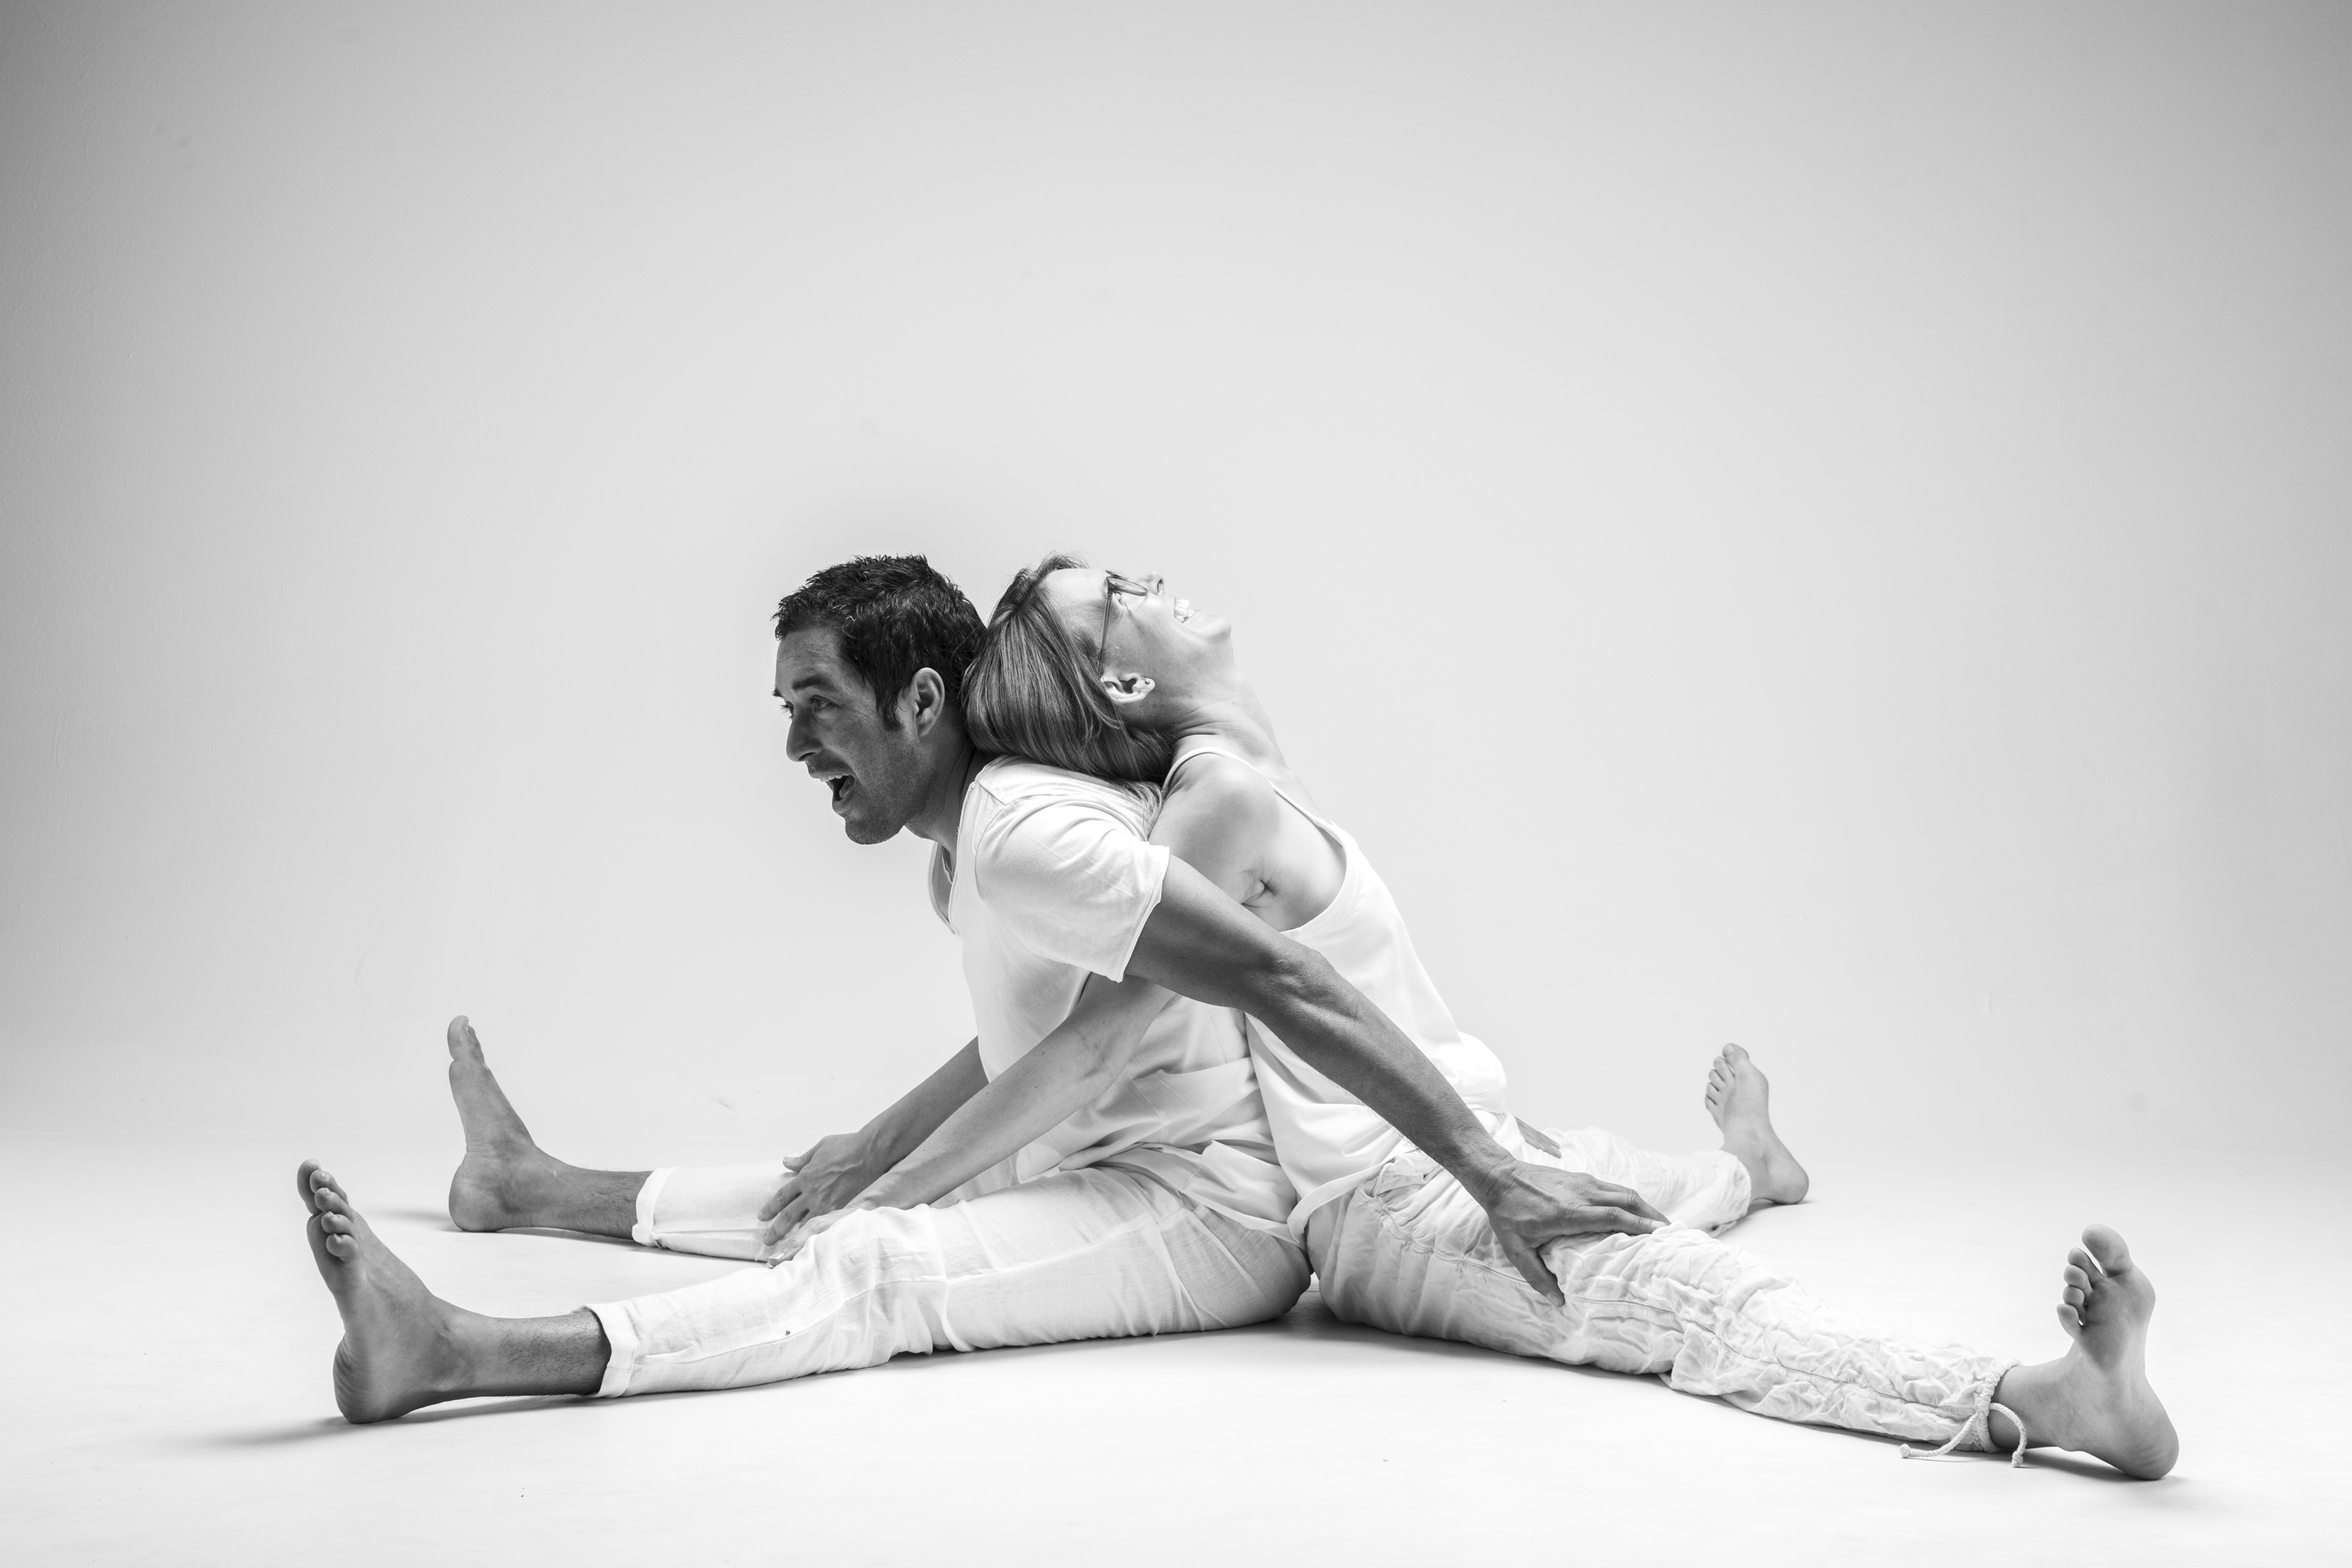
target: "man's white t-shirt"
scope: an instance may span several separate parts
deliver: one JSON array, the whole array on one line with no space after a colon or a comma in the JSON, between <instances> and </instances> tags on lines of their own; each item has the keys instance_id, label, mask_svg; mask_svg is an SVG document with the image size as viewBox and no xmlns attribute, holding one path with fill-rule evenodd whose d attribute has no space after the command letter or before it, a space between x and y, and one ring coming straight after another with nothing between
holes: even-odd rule
<instances>
[{"instance_id":1,"label":"man's white t-shirt","mask_svg":"<svg viewBox=\"0 0 2352 1568\"><path fill-rule=\"evenodd\" d=\"M936 849L930 879L934 907L961 941L982 1065L992 1080L1068 1016L1089 973L1118 982L1161 893L1170 852L1148 840L1162 792L1153 786L1118 784L1003 757L986 764L965 791L955 857ZM1283 1231L1297 1199L1278 1162L1254 1074L1243 1015L1178 996L1150 1024L1123 1081L1016 1156L1020 1179L1111 1160L1147 1172L1190 1199L1256 1228Z\"/></svg>"}]
</instances>

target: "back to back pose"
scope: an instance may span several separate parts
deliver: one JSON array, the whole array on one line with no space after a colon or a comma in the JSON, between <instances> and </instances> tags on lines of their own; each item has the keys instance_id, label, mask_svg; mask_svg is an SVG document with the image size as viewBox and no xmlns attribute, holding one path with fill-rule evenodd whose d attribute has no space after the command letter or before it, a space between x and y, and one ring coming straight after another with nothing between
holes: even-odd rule
<instances>
[{"instance_id":1,"label":"back to back pose","mask_svg":"<svg viewBox=\"0 0 2352 1568\"><path fill-rule=\"evenodd\" d=\"M1325 958L1405 1030L1501 1141L1519 1137L1524 1156L1595 1179L1596 1203L1622 1182L1674 1224L1604 1226L1545 1246L1541 1276L1517 1268L1459 1182L1286 1042L1278 1021L1248 1020L1249 1044L1279 1159L1298 1196L1287 1226L1306 1245L1328 1304L1343 1319L1558 1361L1664 1376L1673 1386L1774 1416L2020 1456L2030 1444L2090 1452L2134 1477L2160 1477L2175 1463L2178 1438L2145 1373L2143 1355L2154 1291L2114 1230L2089 1226L2063 1266L2058 1317L2072 1343L2061 1358L2030 1366L1958 1345L1922 1343L1850 1322L1716 1235L1757 1204L1801 1200L1808 1178L1770 1128L1763 1077L1738 1047L1727 1047L1710 1071L1707 1102L1726 1133L1723 1152L1684 1158L1647 1153L1597 1130L1536 1136L1507 1117L1500 1064L1455 1025L1417 958L1396 907L1353 838L1319 815L1276 744L1264 706L1234 661L1230 625L1166 595L1159 578L1130 579L1055 556L1018 576L1001 602L966 686L967 720L981 745L1108 778L1166 780L1153 837L1274 928ZM1152 1004L1149 986L1090 987L1069 1023L1024 1062L1042 1121L1079 1087L1087 1053L1115 1060Z\"/></svg>"},{"instance_id":2,"label":"back to back pose","mask_svg":"<svg viewBox=\"0 0 2352 1568\"><path fill-rule=\"evenodd\" d=\"M353 1421L386 1419L435 1402L492 1394L623 1394L735 1386L875 1363L898 1353L1205 1330L1255 1322L1286 1310L1307 1280L1304 1256L1285 1225L1295 1202L1276 1155L1236 1008L1265 1017L1462 1176L1524 1269L1549 1240L1600 1226L1657 1223L1499 1143L1402 1032L1312 951L1284 940L1147 837L1160 791L980 753L966 735L958 688L983 634L970 601L919 557L860 559L822 571L778 607L776 692L790 710L789 754L821 783L853 841L874 844L911 830L938 847L933 900L960 937L979 1036L859 1132L825 1139L798 1162L713 1169L597 1171L568 1165L541 1152L507 1101L463 1018L450 1028L450 1074L468 1148L450 1191L450 1215L465 1229L556 1226L750 1259L761 1226L835 1209L894 1165L939 1172L1020 1101L990 1081L1024 1081L1024 1054L1065 1021L1087 986L1153 997L1114 1074L1083 1100L911 1203L840 1217L773 1269L749 1268L696 1286L538 1319L488 1318L439 1299L376 1237L339 1183L312 1162L298 1173L310 1245L346 1329L333 1363L338 1406Z\"/></svg>"}]
</instances>

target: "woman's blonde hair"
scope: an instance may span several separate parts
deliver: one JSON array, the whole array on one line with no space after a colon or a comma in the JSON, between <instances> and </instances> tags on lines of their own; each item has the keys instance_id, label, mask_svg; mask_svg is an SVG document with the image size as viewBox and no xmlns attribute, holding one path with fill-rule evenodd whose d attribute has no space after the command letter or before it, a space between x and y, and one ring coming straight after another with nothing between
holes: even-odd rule
<instances>
[{"instance_id":1,"label":"woman's blonde hair","mask_svg":"<svg viewBox=\"0 0 2352 1568\"><path fill-rule=\"evenodd\" d=\"M1064 624L1040 589L1051 573L1086 564L1075 555L1053 554L1016 574L993 610L980 650L964 679L963 698L967 728L979 747L1101 777L1154 784L1163 781L1174 753L1169 736L1130 721L1100 687L1101 649Z\"/></svg>"}]
</instances>

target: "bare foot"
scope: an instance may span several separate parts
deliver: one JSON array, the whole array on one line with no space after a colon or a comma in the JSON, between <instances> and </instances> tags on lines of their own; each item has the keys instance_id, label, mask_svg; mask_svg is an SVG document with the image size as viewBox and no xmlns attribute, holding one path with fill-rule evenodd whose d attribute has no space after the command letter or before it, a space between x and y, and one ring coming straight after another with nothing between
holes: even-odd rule
<instances>
[{"instance_id":1,"label":"bare foot","mask_svg":"<svg viewBox=\"0 0 2352 1568\"><path fill-rule=\"evenodd\" d=\"M478 1039L466 1016L460 1015L448 1025L449 1079L464 1132L466 1152L451 1181L447 1208L452 1221L463 1231L488 1231L547 1224L538 1211L538 1202L566 1167L540 1149L487 1066Z\"/></svg>"},{"instance_id":2,"label":"bare foot","mask_svg":"<svg viewBox=\"0 0 2352 1568\"><path fill-rule=\"evenodd\" d=\"M305 1229L315 1261L339 1308L345 1331L333 1359L333 1387L339 1410L355 1424L384 1420L456 1394L449 1391L464 1386L465 1363L454 1336L456 1310L428 1292L415 1274L381 1242L333 1179L316 1161L305 1161L298 1172L298 1186L311 1212Z\"/></svg>"},{"instance_id":3,"label":"bare foot","mask_svg":"<svg viewBox=\"0 0 2352 1568\"><path fill-rule=\"evenodd\" d=\"M2095 1225L2084 1230L2081 1245L2070 1252L2057 1316L2074 1342L2063 1359L2035 1366L2014 1368L2005 1374L1994 1398L2018 1412L2032 1443L2090 1453L2134 1478L2154 1479L2168 1472L2179 1458L2178 1435L2145 1373L2145 1348L2156 1295L2147 1276L2134 1265L2123 1238L2110 1227ZM1994 1413L1992 1438L1998 1447L2014 1447L2016 1428Z\"/></svg>"},{"instance_id":4,"label":"bare foot","mask_svg":"<svg viewBox=\"0 0 2352 1568\"><path fill-rule=\"evenodd\" d=\"M1724 1134L1723 1149L1739 1158L1751 1177L1751 1207L1801 1202L1809 1189L1809 1176L1780 1140L1769 1117L1769 1082L1742 1047L1727 1044L1712 1064L1705 1096L1707 1110Z\"/></svg>"}]
</instances>

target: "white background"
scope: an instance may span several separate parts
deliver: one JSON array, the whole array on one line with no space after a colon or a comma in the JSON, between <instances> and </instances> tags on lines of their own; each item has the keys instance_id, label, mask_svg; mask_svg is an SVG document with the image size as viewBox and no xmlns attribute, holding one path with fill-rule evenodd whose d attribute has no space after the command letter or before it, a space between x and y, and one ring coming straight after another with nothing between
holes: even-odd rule
<instances>
[{"instance_id":1,"label":"white background","mask_svg":"<svg viewBox=\"0 0 2352 1568\"><path fill-rule=\"evenodd\" d=\"M1231 614L1295 762L1384 870L1460 1020L1502 1052L1525 1114L1696 1146L1704 1059L1725 1038L1758 1050L1799 1149L1839 1141L2000 1179L2055 1151L2339 1147L2352 1007L2352 13L2337 6L9 6L0 34L0 1131L242 1136L442 1134L441 1023L469 1011L543 1140L576 1158L653 1163L717 1142L786 1148L862 1119L965 1037L960 972L920 894L921 845L855 847L783 752L766 616L810 570L858 551L926 551L986 607L1017 563L1074 548Z\"/></svg>"}]
</instances>

